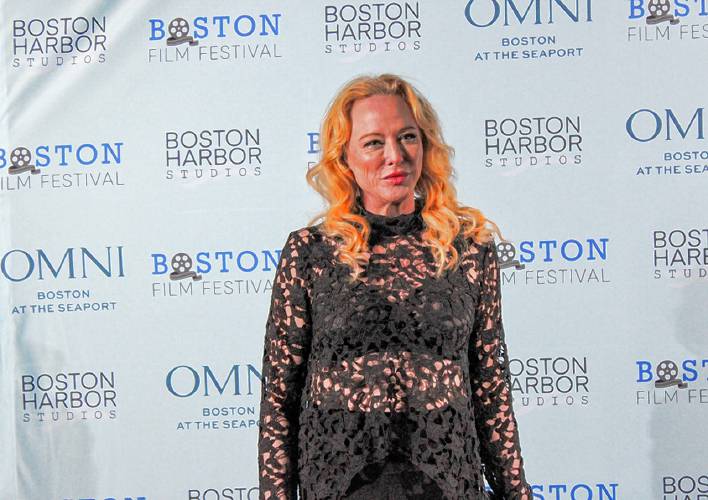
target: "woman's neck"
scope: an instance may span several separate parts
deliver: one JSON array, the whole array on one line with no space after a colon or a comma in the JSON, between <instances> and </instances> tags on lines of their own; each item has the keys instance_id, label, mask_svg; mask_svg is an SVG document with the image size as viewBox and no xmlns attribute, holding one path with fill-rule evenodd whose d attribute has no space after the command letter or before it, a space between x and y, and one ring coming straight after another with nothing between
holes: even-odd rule
<instances>
[{"instance_id":1,"label":"woman's neck","mask_svg":"<svg viewBox=\"0 0 708 500\"><path fill-rule=\"evenodd\" d=\"M370 197L359 195L360 202L367 212L378 215L388 217L393 217L401 215L411 214L415 209L415 197L412 195L403 200L390 202L374 200Z\"/></svg>"}]
</instances>

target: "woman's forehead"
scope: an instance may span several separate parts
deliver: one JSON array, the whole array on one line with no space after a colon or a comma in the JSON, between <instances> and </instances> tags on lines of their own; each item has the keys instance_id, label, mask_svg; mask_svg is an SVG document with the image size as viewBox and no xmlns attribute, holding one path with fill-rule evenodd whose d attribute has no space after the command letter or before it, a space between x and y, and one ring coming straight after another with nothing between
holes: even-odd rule
<instances>
[{"instance_id":1,"label":"woman's forehead","mask_svg":"<svg viewBox=\"0 0 708 500\"><path fill-rule=\"evenodd\" d=\"M408 105L400 96L394 95L375 95L355 101L351 109L352 131L363 129L394 128L402 128L416 126L416 122Z\"/></svg>"}]
</instances>

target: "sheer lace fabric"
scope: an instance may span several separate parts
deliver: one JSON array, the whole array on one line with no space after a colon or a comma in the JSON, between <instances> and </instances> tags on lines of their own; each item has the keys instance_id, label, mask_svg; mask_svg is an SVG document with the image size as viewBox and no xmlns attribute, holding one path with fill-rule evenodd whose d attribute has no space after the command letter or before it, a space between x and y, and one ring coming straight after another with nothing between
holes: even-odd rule
<instances>
[{"instance_id":1,"label":"sheer lace fabric","mask_svg":"<svg viewBox=\"0 0 708 500\"><path fill-rule=\"evenodd\" d=\"M373 214L358 206L372 227L369 259L359 284L347 284L349 269L336 261L336 244L313 226L290 233L282 251L275 278L266 329L262 369L263 381L258 448L260 499L297 500L297 491L304 500L337 500L343 496L353 477L368 464L383 463L392 452L405 457L450 499L485 499L483 474L493 490L494 499L531 499L530 487L525 480L517 427L512 408L510 376L501 315L500 273L495 245L455 240L461 255L460 267L436 279L434 258L422 239L421 200L416 200L415 212L392 217Z\"/></svg>"}]
</instances>

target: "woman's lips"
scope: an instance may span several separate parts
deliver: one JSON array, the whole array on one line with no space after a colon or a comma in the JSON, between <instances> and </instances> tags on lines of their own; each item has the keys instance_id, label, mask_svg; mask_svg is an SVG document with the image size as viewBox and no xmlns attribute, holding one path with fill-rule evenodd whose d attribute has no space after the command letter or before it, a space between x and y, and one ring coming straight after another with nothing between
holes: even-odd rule
<instances>
[{"instance_id":1,"label":"woman's lips","mask_svg":"<svg viewBox=\"0 0 708 500\"><path fill-rule=\"evenodd\" d=\"M405 173L401 173L397 174L394 174L383 179L386 180L394 184L399 184L403 182L407 176L409 174Z\"/></svg>"}]
</instances>

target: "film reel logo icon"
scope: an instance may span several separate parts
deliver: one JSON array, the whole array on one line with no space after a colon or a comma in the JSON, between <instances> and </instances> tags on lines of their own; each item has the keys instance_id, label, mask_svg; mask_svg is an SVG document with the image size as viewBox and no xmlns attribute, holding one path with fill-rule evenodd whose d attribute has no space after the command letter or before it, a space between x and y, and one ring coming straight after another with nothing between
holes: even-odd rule
<instances>
[{"instance_id":1,"label":"film reel logo icon","mask_svg":"<svg viewBox=\"0 0 708 500\"><path fill-rule=\"evenodd\" d=\"M676 385L681 389L686 388L688 384L678 378L679 371L676 363L670 360L664 360L658 364L656 371L657 379L655 382L655 388L667 388Z\"/></svg>"},{"instance_id":2,"label":"film reel logo icon","mask_svg":"<svg viewBox=\"0 0 708 500\"><path fill-rule=\"evenodd\" d=\"M169 37L168 37L166 42L168 46L174 46L187 43L191 46L197 45L199 41L194 40L193 36L188 35L189 31L189 23L183 18L175 18L169 23L168 28Z\"/></svg>"},{"instance_id":3,"label":"film reel logo icon","mask_svg":"<svg viewBox=\"0 0 708 500\"><path fill-rule=\"evenodd\" d=\"M174 281L192 278L193 281L198 281L202 279L202 276L191 270L193 266L193 262L190 256L185 253L181 252L174 255L171 260L171 266L173 270L169 276L170 280Z\"/></svg>"},{"instance_id":4,"label":"film reel logo icon","mask_svg":"<svg viewBox=\"0 0 708 500\"><path fill-rule=\"evenodd\" d=\"M516 255L516 251L515 246L511 243L507 241L501 241L497 246L497 251L499 258L500 268L503 269L510 267L513 267L518 270L524 269L525 265L520 263L515 257Z\"/></svg>"},{"instance_id":5,"label":"film reel logo icon","mask_svg":"<svg viewBox=\"0 0 708 500\"><path fill-rule=\"evenodd\" d=\"M672 7L670 0L649 0L648 9L649 14L646 20L646 24L652 25L667 21L671 24L676 24L680 22L675 16L669 13Z\"/></svg>"},{"instance_id":6,"label":"film reel logo icon","mask_svg":"<svg viewBox=\"0 0 708 500\"><path fill-rule=\"evenodd\" d=\"M10 162L9 173L14 175L23 173L29 171L33 174L39 174L40 170L36 166L32 164L32 156L30 150L24 147L18 147L13 149L10 155Z\"/></svg>"}]
</instances>

